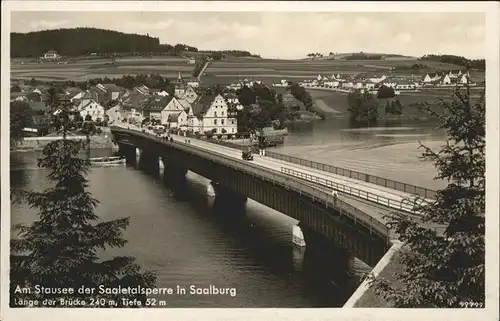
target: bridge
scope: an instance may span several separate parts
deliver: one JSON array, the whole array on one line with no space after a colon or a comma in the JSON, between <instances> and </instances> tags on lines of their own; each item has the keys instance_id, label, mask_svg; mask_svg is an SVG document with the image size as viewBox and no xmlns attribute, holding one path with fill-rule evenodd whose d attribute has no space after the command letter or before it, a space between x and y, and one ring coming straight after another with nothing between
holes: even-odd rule
<instances>
[{"instance_id":1,"label":"bridge","mask_svg":"<svg viewBox=\"0 0 500 321\"><path fill-rule=\"evenodd\" d=\"M197 139L171 135L172 141L131 125L118 124L112 127L113 140L119 147L119 152L126 157L128 163L136 163L136 148L140 149L139 168L155 175L159 174L159 160L164 164L164 179L181 181L189 170L211 180L218 199L239 206L244 205L247 197L298 220L307 243L318 236L329 241L348 251L369 265L374 266L390 246L394 235L385 223L385 215L394 212L404 215L419 216L412 211L414 202L429 201L436 192L406 184L381 183L380 178L372 177L341 173L335 167L316 163L270 152L266 152L265 156L255 155L253 161L241 160L241 147L228 144L219 144Z\"/></svg>"}]
</instances>

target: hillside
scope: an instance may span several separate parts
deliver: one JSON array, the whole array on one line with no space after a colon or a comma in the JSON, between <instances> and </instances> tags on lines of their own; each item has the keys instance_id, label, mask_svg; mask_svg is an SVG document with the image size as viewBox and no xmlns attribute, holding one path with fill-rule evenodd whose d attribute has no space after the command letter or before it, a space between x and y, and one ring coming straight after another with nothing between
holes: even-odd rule
<instances>
[{"instance_id":1,"label":"hillside","mask_svg":"<svg viewBox=\"0 0 500 321\"><path fill-rule=\"evenodd\" d=\"M148 35L129 34L115 31L92 28L76 28L72 29L62 29L48 30L25 33L11 33L11 58L30 57L39 57L49 50L56 50L61 56L75 56L88 55L91 53L108 54L117 53L162 53L175 54L184 50L197 51L197 48L182 44L178 44L174 46L166 44L160 44L159 38L155 38Z\"/></svg>"},{"instance_id":2,"label":"hillside","mask_svg":"<svg viewBox=\"0 0 500 321\"><path fill-rule=\"evenodd\" d=\"M425 73L446 71L460 69L460 66L443 62L433 61L425 61L426 67L416 70L402 70L404 71L392 70L398 67L405 67L409 68L420 61L416 58L411 59L406 57L395 57L391 59L377 60L346 60L342 59L328 60L290 60L268 59L234 58L230 58L219 61L214 61L210 63L201 78L202 82L206 84L229 84L240 79L246 78L263 80L267 83L276 83L283 79L294 81L317 78L318 74L329 76L336 74L383 73L388 76L401 73L406 74L408 73L425 75Z\"/></svg>"}]
</instances>

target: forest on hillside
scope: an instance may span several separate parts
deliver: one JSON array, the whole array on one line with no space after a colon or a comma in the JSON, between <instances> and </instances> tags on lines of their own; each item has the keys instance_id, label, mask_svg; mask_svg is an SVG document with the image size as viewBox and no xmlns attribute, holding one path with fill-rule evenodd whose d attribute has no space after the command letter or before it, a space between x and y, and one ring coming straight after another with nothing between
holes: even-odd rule
<instances>
[{"instance_id":1,"label":"forest on hillside","mask_svg":"<svg viewBox=\"0 0 500 321\"><path fill-rule=\"evenodd\" d=\"M73 29L62 29L48 30L25 33L11 33L11 57L39 57L49 50L56 50L61 56L73 56L88 55L91 53L97 53L102 55L132 53L163 53L175 55L185 51L198 51L197 48L183 44L170 45L168 44L160 44L159 38L152 37L148 35L128 34L115 31L92 28L75 28Z\"/></svg>"},{"instance_id":2,"label":"forest on hillside","mask_svg":"<svg viewBox=\"0 0 500 321\"><path fill-rule=\"evenodd\" d=\"M76 28L72 29L60 29L48 30L25 33L11 33L11 58L38 58L48 51L53 50L57 51L60 56L80 56L95 53L101 56L139 54L176 55L182 55L186 52L199 52L198 48L184 44L161 44L159 38L152 37L148 35L130 34L108 30L92 28ZM216 60L225 55L240 57L259 57L247 51L235 50L223 50L221 51L205 51L206 54Z\"/></svg>"},{"instance_id":3,"label":"forest on hillside","mask_svg":"<svg viewBox=\"0 0 500 321\"><path fill-rule=\"evenodd\" d=\"M426 60L439 62L453 64L465 67L469 67L472 69L476 69L480 71L485 71L485 59L480 59L472 60L461 56L449 55L436 55L428 54L430 55L425 55L419 60Z\"/></svg>"}]
</instances>

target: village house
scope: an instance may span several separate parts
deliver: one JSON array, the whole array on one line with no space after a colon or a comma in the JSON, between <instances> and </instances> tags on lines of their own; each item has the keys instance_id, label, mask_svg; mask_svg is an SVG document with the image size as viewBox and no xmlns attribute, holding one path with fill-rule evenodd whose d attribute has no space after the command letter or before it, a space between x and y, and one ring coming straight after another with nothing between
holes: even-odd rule
<instances>
[{"instance_id":1,"label":"village house","mask_svg":"<svg viewBox=\"0 0 500 321\"><path fill-rule=\"evenodd\" d=\"M472 80L471 80L468 72L464 74L462 74L460 75L457 80L456 79L457 84L464 85L468 83L468 81L470 85L473 85Z\"/></svg>"},{"instance_id":2,"label":"village house","mask_svg":"<svg viewBox=\"0 0 500 321\"><path fill-rule=\"evenodd\" d=\"M450 78L450 79L454 80L458 78L462 75L462 70L457 70L459 71L455 70L456 71L450 70L448 74L448 75Z\"/></svg>"},{"instance_id":3,"label":"village house","mask_svg":"<svg viewBox=\"0 0 500 321\"><path fill-rule=\"evenodd\" d=\"M440 73L433 73L431 74L426 74L426 75L423 80L424 83L429 84L433 83L440 79L442 77L438 74Z\"/></svg>"},{"instance_id":4,"label":"village house","mask_svg":"<svg viewBox=\"0 0 500 321\"><path fill-rule=\"evenodd\" d=\"M110 101L113 100L118 100L122 94L123 95L125 93L125 89L121 87L111 83L107 83L109 84L98 84L96 87L102 88L106 93L107 97L106 96L106 100Z\"/></svg>"},{"instance_id":5,"label":"village house","mask_svg":"<svg viewBox=\"0 0 500 321\"><path fill-rule=\"evenodd\" d=\"M452 80L449 75L450 74L446 74L444 75L440 78L439 83L442 85L450 85L452 84Z\"/></svg>"},{"instance_id":6,"label":"village house","mask_svg":"<svg viewBox=\"0 0 500 321\"><path fill-rule=\"evenodd\" d=\"M142 108L144 104L148 101L149 97L141 94L136 91L131 91L128 95L124 96L120 105L121 114L123 119L133 119L138 121L142 121L143 116L142 112Z\"/></svg>"},{"instance_id":7,"label":"village house","mask_svg":"<svg viewBox=\"0 0 500 321\"><path fill-rule=\"evenodd\" d=\"M175 96L176 98L185 100L190 103L194 102L198 96L193 87L185 82L182 78L182 76L180 72L178 72L178 76L176 81L175 84Z\"/></svg>"},{"instance_id":8,"label":"village house","mask_svg":"<svg viewBox=\"0 0 500 321\"><path fill-rule=\"evenodd\" d=\"M386 87L390 87L394 89L395 89L398 83L398 81L396 79L392 78L387 78L380 83L380 84L386 86Z\"/></svg>"},{"instance_id":9,"label":"village house","mask_svg":"<svg viewBox=\"0 0 500 321\"><path fill-rule=\"evenodd\" d=\"M354 86L354 82L350 80L349 81L345 81L341 83L341 87L345 89L352 89Z\"/></svg>"},{"instance_id":10,"label":"village house","mask_svg":"<svg viewBox=\"0 0 500 321\"><path fill-rule=\"evenodd\" d=\"M131 94L133 94L135 92L140 94L144 96L149 96L150 92L150 90L147 86L143 85L135 87L134 87Z\"/></svg>"},{"instance_id":11,"label":"village house","mask_svg":"<svg viewBox=\"0 0 500 321\"><path fill-rule=\"evenodd\" d=\"M415 85L414 83L407 80L400 80L402 81L398 81L398 83L395 88L395 89L399 91L404 90L416 90Z\"/></svg>"},{"instance_id":12,"label":"village house","mask_svg":"<svg viewBox=\"0 0 500 321\"><path fill-rule=\"evenodd\" d=\"M330 79L324 78L324 81L322 83L323 87L328 88L335 88L339 87L340 83L340 81L335 79Z\"/></svg>"},{"instance_id":13,"label":"village house","mask_svg":"<svg viewBox=\"0 0 500 321\"><path fill-rule=\"evenodd\" d=\"M161 112L161 124L167 124L169 119L170 115L179 115L187 109L179 100L171 96L163 97L161 102L164 106ZM187 112L185 117L178 117L179 125L180 127L187 126Z\"/></svg>"},{"instance_id":14,"label":"village house","mask_svg":"<svg viewBox=\"0 0 500 321\"><path fill-rule=\"evenodd\" d=\"M372 75L369 79L372 83L376 84L377 83L383 82L383 81L388 78L384 75Z\"/></svg>"},{"instance_id":15,"label":"village house","mask_svg":"<svg viewBox=\"0 0 500 321\"><path fill-rule=\"evenodd\" d=\"M76 109L84 119L89 115L93 121L104 120L105 116L105 111L104 107L97 102L93 97L90 92L87 92L82 98L80 102L76 107Z\"/></svg>"},{"instance_id":16,"label":"village house","mask_svg":"<svg viewBox=\"0 0 500 321\"><path fill-rule=\"evenodd\" d=\"M46 60L57 60L61 58L61 56L56 52L58 51L52 50L48 50L41 58L41 59Z\"/></svg>"},{"instance_id":17,"label":"village house","mask_svg":"<svg viewBox=\"0 0 500 321\"><path fill-rule=\"evenodd\" d=\"M379 82L375 82L370 79L367 80L363 83L362 88L369 89L367 90L374 89L375 87L378 83Z\"/></svg>"},{"instance_id":18,"label":"village house","mask_svg":"<svg viewBox=\"0 0 500 321\"><path fill-rule=\"evenodd\" d=\"M187 131L188 129L187 125L188 123L188 115L185 110L178 112L169 114L166 123L167 127L171 129L178 129L182 131Z\"/></svg>"},{"instance_id":19,"label":"village house","mask_svg":"<svg viewBox=\"0 0 500 321\"><path fill-rule=\"evenodd\" d=\"M195 79L191 80L190 80L186 82L187 85L193 88L198 88L200 84L199 80Z\"/></svg>"},{"instance_id":20,"label":"village house","mask_svg":"<svg viewBox=\"0 0 500 321\"><path fill-rule=\"evenodd\" d=\"M222 95L212 96L214 95L202 95L192 104L192 108L189 110L188 117L188 130L195 132L203 132L212 131L216 134L233 134L237 133L237 118L227 115L230 111L226 102L226 101Z\"/></svg>"},{"instance_id":21,"label":"village house","mask_svg":"<svg viewBox=\"0 0 500 321\"><path fill-rule=\"evenodd\" d=\"M25 92L11 92L10 95L10 100L11 102L16 101L22 101L27 102L28 100Z\"/></svg>"},{"instance_id":22,"label":"village house","mask_svg":"<svg viewBox=\"0 0 500 321\"><path fill-rule=\"evenodd\" d=\"M50 106L47 105L43 99L43 98L42 94L36 92L33 92L26 94L26 97L28 102L31 109L38 112L45 112L49 110Z\"/></svg>"}]
</instances>

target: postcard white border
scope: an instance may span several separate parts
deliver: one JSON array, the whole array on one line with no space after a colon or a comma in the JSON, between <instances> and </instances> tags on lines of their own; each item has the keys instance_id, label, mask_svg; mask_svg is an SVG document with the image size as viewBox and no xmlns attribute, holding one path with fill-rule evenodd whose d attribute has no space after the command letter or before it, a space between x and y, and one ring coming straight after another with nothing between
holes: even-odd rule
<instances>
[{"instance_id":1,"label":"postcard white border","mask_svg":"<svg viewBox=\"0 0 500 321\"><path fill-rule=\"evenodd\" d=\"M499 4L495 2L288 2L256 2L164 1L2 1L2 67L1 82L2 86L1 131L1 207L1 266L0 319L9 321L20 320L106 320L110 319L135 320L233 320L265 319L284 320L405 320L493 320L498 318L499 280L498 257L499 175L499 90L500 86L499 77L499 36ZM9 117L10 47L9 37L10 31L10 11L273 11L277 12L292 11L385 12L478 12L485 13L487 34L485 46L486 57L487 107L487 174L486 275L486 287L487 299L486 308L481 310L445 309L421 309L417 312L407 309L373 309L361 308L347 309L343 308L319 309L144 309L113 309L109 310L87 309L50 309L46 308L26 309L8 309L8 260L10 232L9 169Z\"/></svg>"}]
</instances>

